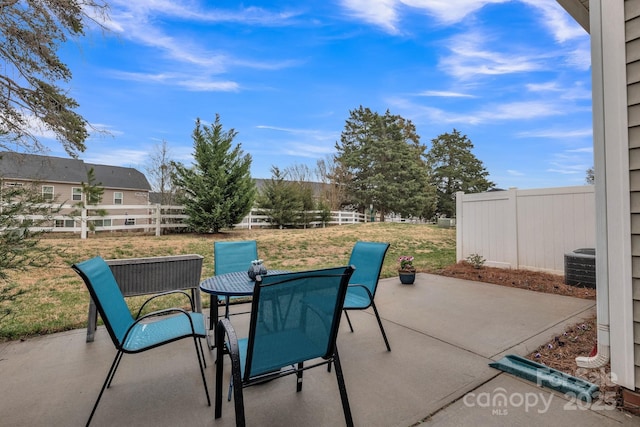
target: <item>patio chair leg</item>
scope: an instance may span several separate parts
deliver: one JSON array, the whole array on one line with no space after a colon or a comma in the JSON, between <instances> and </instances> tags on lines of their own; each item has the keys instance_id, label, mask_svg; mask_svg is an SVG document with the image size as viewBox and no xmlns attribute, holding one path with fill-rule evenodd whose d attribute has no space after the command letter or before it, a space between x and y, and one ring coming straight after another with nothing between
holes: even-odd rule
<instances>
[{"instance_id":1,"label":"patio chair leg","mask_svg":"<svg viewBox=\"0 0 640 427\"><path fill-rule=\"evenodd\" d=\"M113 361L107 376L99 393L98 397L95 402L89 418L87 421L86 426L89 426L97 408L103 394L113 376L113 374L122 355L122 351L118 351Z\"/></svg>"},{"instance_id":2,"label":"patio chair leg","mask_svg":"<svg viewBox=\"0 0 640 427\"><path fill-rule=\"evenodd\" d=\"M118 351L118 355L117 353L116 358L114 361L114 367L113 365L111 372L110 370L110 375L108 378L108 382L106 386L108 389L110 386L116 371L118 367L124 353L122 351Z\"/></svg>"},{"instance_id":3,"label":"patio chair leg","mask_svg":"<svg viewBox=\"0 0 640 427\"><path fill-rule=\"evenodd\" d=\"M216 383L215 406L215 419L220 418L222 409L222 393L224 350L224 342L225 332L229 333L229 354L231 362L231 378L233 386L234 398L234 403L236 415L236 427L245 426L242 379L240 372L240 359L236 336L233 330L226 331L222 321L217 325L216 335L217 339L216 344L217 349L216 368Z\"/></svg>"},{"instance_id":4,"label":"patio chair leg","mask_svg":"<svg viewBox=\"0 0 640 427\"><path fill-rule=\"evenodd\" d=\"M373 309L379 326L385 342L386 347L388 351L391 351L391 349L385 332L378 312L375 304L373 300L371 300Z\"/></svg>"},{"instance_id":5,"label":"patio chair leg","mask_svg":"<svg viewBox=\"0 0 640 427\"><path fill-rule=\"evenodd\" d=\"M353 427L354 425L351 412L347 393L338 352L336 347L335 355L333 359L334 361L336 374L344 413L346 424L349 427Z\"/></svg>"},{"instance_id":6,"label":"patio chair leg","mask_svg":"<svg viewBox=\"0 0 640 427\"><path fill-rule=\"evenodd\" d=\"M198 338L198 346L199 344L200 353L202 357L204 368L208 367L207 366L206 361L204 355L203 347L202 343L202 339L200 338Z\"/></svg>"},{"instance_id":7,"label":"patio chair leg","mask_svg":"<svg viewBox=\"0 0 640 427\"><path fill-rule=\"evenodd\" d=\"M194 343L195 347L202 378L205 390L206 398L207 398L208 406L211 406L210 398L206 381L204 369L203 365L204 363L204 356L203 354L201 358L201 342L200 345L200 349L198 348L198 344L199 338L198 338L194 336Z\"/></svg>"},{"instance_id":8,"label":"patio chair leg","mask_svg":"<svg viewBox=\"0 0 640 427\"><path fill-rule=\"evenodd\" d=\"M298 365L297 372L296 370L297 384L296 391L299 392L302 390L303 374L303 362L299 362Z\"/></svg>"},{"instance_id":9,"label":"patio chair leg","mask_svg":"<svg viewBox=\"0 0 640 427\"><path fill-rule=\"evenodd\" d=\"M350 328L351 332L354 332L347 310L344 310L344 313L347 319L348 324Z\"/></svg>"},{"instance_id":10,"label":"patio chair leg","mask_svg":"<svg viewBox=\"0 0 640 427\"><path fill-rule=\"evenodd\" d=\"M216 371L215 378L216 378L215 387L215 419L221 418L222 402L222 379L223 375L224 355L221 344L220 346L217 340L214 346L217 346L215 367Z\"/></svg>"}]
</instances>

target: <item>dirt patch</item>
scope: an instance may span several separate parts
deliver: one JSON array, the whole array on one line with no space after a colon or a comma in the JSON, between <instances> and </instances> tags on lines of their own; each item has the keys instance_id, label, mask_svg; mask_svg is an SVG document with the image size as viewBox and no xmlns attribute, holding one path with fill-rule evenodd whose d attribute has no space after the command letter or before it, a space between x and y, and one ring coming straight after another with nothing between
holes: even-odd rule
<instances>
[{"instance_id":1,"label":"dirt patch","mask_svg":"<svg viewBox=\"0 0 640 427\"><path fill-rule=\"evenodd\" d=\"M620 402L619 387L612 382L609 362L603 367L595 369L581 368L577 366L575 359L580 356L589 356L595 349L597 341L597 334L596 317L583 322L566 328L564 332L540 347L534 352L526 356L529 359L566 373L586 380L599 386L601 392L598 403L602 403L618 405ZM436 274L468 280L478 281L533 291L596 300L596 290L592 289L567 285L564 282L564 276L525 270L514 270L486 267L477 268L465 262L447 266Z\"/></svg>"}]
</instances>

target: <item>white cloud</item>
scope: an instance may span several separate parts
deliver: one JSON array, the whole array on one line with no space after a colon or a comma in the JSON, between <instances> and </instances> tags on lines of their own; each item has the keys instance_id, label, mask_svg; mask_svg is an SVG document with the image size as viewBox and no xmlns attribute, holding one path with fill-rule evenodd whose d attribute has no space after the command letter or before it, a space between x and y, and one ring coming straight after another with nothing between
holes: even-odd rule
<instances>
[{"instance_id":1,"label":"white cloud","mask_svg":"<svg viewBox=\"0 0 640 427\"><path fill-rule=\"evenodd\" d=\"M466 98L475 98L475 96L473 95L450 91L425 91L416 94L416 96L427 97L444 97L461 98L459 97Z\"/></svg>"},{"instance_id":2,"label":"white cloud","mask_svg":"<svg viewBox=\"0 0 640 427\"><path fill-rule=\"evenodd\" d=\"M512 0L400 0L400 3L410 7L420 9L439 20L442 24L453 24L462 21L464 18L489 4L505 3Z\"/></svg>"},{"instance_id":3,"label":"white cloud","mask_svg":"<svg viewBox=\"0 0 640 427\"><path fill-rule=\"evenodd\" d=\"M421 105L402 98L389 98L387 102L399 110L402 115L418 122L446 123L475 125L516 120L528 120L564 115L569 112L563 105L552 101L520 101L488 105L480 110L464 112L453 112L429 106Z\"/></svg>"},{"instance_id":4,"label":"white cloud","mask_svg":"<svg viewBox=\"0 0 640 427\"><path fill-rule=\"evenodd\" d=\"M410 8L410 13L421 12L434 17L438 22L448 25L454 24L459 22L469 15L489 4L504 3L512 0L342 0L343 7L348 10L350 14L364 21L377 26L392 34L399 33L399 10Z\"/></svg>"},{"instance_id":5,"label":"white cloud","mask_svg":"<svg viewBox=\"0 0 640 427\"><path fill-rule=\"evenodd\" d=\"M479 123L483 122L487 122L507 120L522 120L561 115L568 113L562 106L551 101L517 101L515 102L506 103L491 106L488 108L475 114L470 117Z\"/></svg>"},{"instance_id":6,"label":"white cloud","mask_svg":"<svg viewBox=\"0 0 640 427\"><path fill-rule=\"evenodd\" d=\"M323 157L328 154L334 153L335 149L333 145L326 145L324 146L312 143L291 143L283 150L284 154L295 156L310 158L319 158Z\"/></svg>"},{"instance_id":7,"label":"white cloud","mask_svg":"<svg viewBox=\"0 0 640 427\"><path fill-rule=\"evenodd\" d=\"M115 150L107 148L103 150L99 149L87 150L82 158L85 162L97 164L107 165L128 167L131 165L139 165L143 164L148 160L149 154L148 150L116 149ZM92 148L96 148L96 144L93 144Z\"/></svg>"},{"instance_id":8,"label":"white cloud","mask_svg":"<svg viewBox=\"0 0 640 427\"><path fill-rule=\"evenodd\" d=\"M188 1L177 2L166 0L115 0L110 4L109 19L104 25L119 36L141 45L156 49L164 54L165 58L175 67L187 65L190 73L201 71L209 75L225 73L231 67L239 67L272 70L276 70L298 65L299 61L260 61L252 59L240 59L234 54L223 53L221 49L213 50L199 39L176 31L169 32L163 27L165 20L187 20L193 22L206 22L210 23L225 22L241 23L243 25L267 25L271 26L286 25L297 14L292 12L272 12L256 7L242 8L232 11L220 9L202 10L200 2ZM212 82L209 87L221 86L227 91L230 87L228 83ZM154 63L156 69L165 65ZM164 73L158 73L159 77Z\"/></svg>"},{"instance_id":9,"label":"white cloud","mask_svg":"<svg viewBox=\"0 0 640 427\"><path fill-rule=\"evenodd\" d=\"M568 153L587 153L592 154L593 152L593 148L592 146L590 147L585 147L567 150Z\"/></svg>"},{"instance_id":10,"label":"white cloud","mask_svg":"<svg viewBox=\"0 0 640 427\"><path fill-rule=\"evenodd\" d=\"M387 32L394 34L399 32L397 25L399 18L397 12L398 0L342 0L343 7L347 9L350 14L364 21L383 28Z\"/></svg>"},{"instance_id":11,"label":"white cloud","mask_svg":"<svg viewBox=\"0 0 640 427\"><path fill-rule=\"evenodd\" d=\"M537 10L541 14L540 18L540 22L550 30L557 42L561 43L581 37L588 38L588 35L584 29L576 23L574 19L560 6L556 0L519 0Z\"/></svg>"},{"instance_id":12,"label":"white cloud","mask_svg":"<svg viewBox=\"0 0 640 427\"><path fill-rule=\"evenodd\" d=\"M592 128L584 128L582 129L563 130L561 129L548 129L533 131L520 132L516 134L518 137L527 138L535 138L558 139L592 138Z\"/></svg>"},{"instance_id":13,"label":"white cloud","mask_svg":"<svg viewBox=\"0 0 640 427\"><path fill-rule=\"evenodd\" d=\"M184 87L190 91L207 92L231 92L238 91L240 87L239 87L238 83L231 81L214 81L200 80L190 79L178 82L179 85Z\"/></svg>"},{"instance_id":14,"label":"white cloud","mask_svg":"<svg viewBox=\"0 0 640 427\"><path fill-rule=\"evenodd\" d=\"M190 91L209 92L217 91L218 92L226 92L237 91L241 88L238 83L233 81L213 79L205 75L201 76L186 75L178 73L145 73L125 72L116 70L108 72L112 77L124 80L145 83L153 83L180 86L185 88Z\"/></svg>"},{"instance_id":15,"label":"white cloud","mask_svg":"<svg viewBox=\"0 0 640 427\"><path fill-rule=\"evenodd\" d=\"M586 172L588 168L592 166L592 156L587 155L583 152L577 152L568 150L563 152L554 154L549 162L550 166L546 171L567 175L583 174L586 178Z\"/></svg>"},{"instance_id":16,"label":"white cloud","mask_svg":"<svg viewBox=\"0 0 640 427\"><path fill-rule=\"evenodd\" d=\"M505 47L501 52L490 50L484 46L492 43L487 37L479 32L475 31L455 36L446 41L447 48L451 51L450 55L441 59L439 65L446 73L462 80L470 79L478 75L498 75L536 71L545 68L542 61L542 57L507 51Z\"/></svg>"},{"instance_id":17,"label":"white cloud","mask_svg":"<svg viewBox=\"0 0 640 427\"><path fill-rule=\"evenodd\" d=\"M290 128L266 125L259 125L255 128L271 131L281 132L285 133L290 134L297 137L302 137L313 140L318 141L331 141L332 143L339 137L339 133L332 131L326 131L314 129L302 129Z\"/></svg>"},{"instance_id":18,"label":"white cloud","mask_svg":"<svg viewBox=\"0 0 640 427\"><path fill-rule=\"evenodd\" d=\"M505 171L511 176L525 176L525 173L516 170L512 170L510 169Z\"/></svg>"}]
</instances>

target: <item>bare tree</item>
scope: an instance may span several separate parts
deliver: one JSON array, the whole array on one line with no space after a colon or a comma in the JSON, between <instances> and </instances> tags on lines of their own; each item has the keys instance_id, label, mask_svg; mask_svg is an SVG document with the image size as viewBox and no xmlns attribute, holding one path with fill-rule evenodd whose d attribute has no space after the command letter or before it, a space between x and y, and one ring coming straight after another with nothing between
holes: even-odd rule
<instances>
[{"instance_id":1,"label":"bare tree","mask_svg":"<svg viewBox=\"0 0 640 427\"><path fill-rule=\"evenodd\" d=\"M163 205L172 205L176 196L175 192L176 190L172 182L172 176L175 172L171 152L166 141L164 139L161 144L156 144L149 156L145 169L153 191L160 194L160 203Z\"/></svg>"},{"instance_id":2,"label":"bare tree","mask_svg":"<svg viewBox=\"0 0 640 427\"><path fill-rule=\"evenodd\" d=\"M0 2L0 56L3 66L0 72L0 148L21 147L35 151L42 151L43 147L36 137L42 131L52 132L68 153L74 155L85 149L84 142L88 135L88 122L75 111L79 104L67 94L67 90L57 85L61 82L70 82L72 75L70 71L57 55L57 48L71 38L83 35L85 24L99 16L106 17L106 0L7 0Z\"/></svg>"},{"instance_id":3,"label":"bare tree","mask_svg":"<svg viewBox=\"0 0 640 427\"><path fill-rule=\"evenodd\" d=\"M589 167L586 172L586 176L585 180L586 184L591 185L595 184L595 176L594 167Z\"/></svg>"},{"instance_id":4,"label":"bare tree","mask_svg":"<svg viewBox=\"0 0 640 427\"><path fill-rule=\"evenodd\" d=\"M322 183L322 197L323 199L331 210L339 210L343 205L347 204L344 186L340 185L339 184L343 171L335 161L334 156L327 156L326 159L321 159L317 161L316 172L317 179Z\"/></svg>"}]
</instances>

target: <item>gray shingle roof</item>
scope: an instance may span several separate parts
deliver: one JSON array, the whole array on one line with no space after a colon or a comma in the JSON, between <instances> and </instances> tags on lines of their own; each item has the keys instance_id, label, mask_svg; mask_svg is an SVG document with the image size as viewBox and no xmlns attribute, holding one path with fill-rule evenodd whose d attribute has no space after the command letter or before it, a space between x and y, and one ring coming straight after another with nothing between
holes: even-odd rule
<instances>
[{"instance_id":1,"label":"gray shingle roof","mask_svg":"<svg viewBox=\"0 0 640 427\"><path fill-rule=\"evenodd\" d=\"M92 164L76 159L65 158L10 152L0 152L0 178L67 183L79 183L87 181L87 173L93 166L95 174L96 181L101 183L104 188L111 188L141 190L150 190L151 188L144 174L133 168Z\"/></svg>"}]
</instances>

